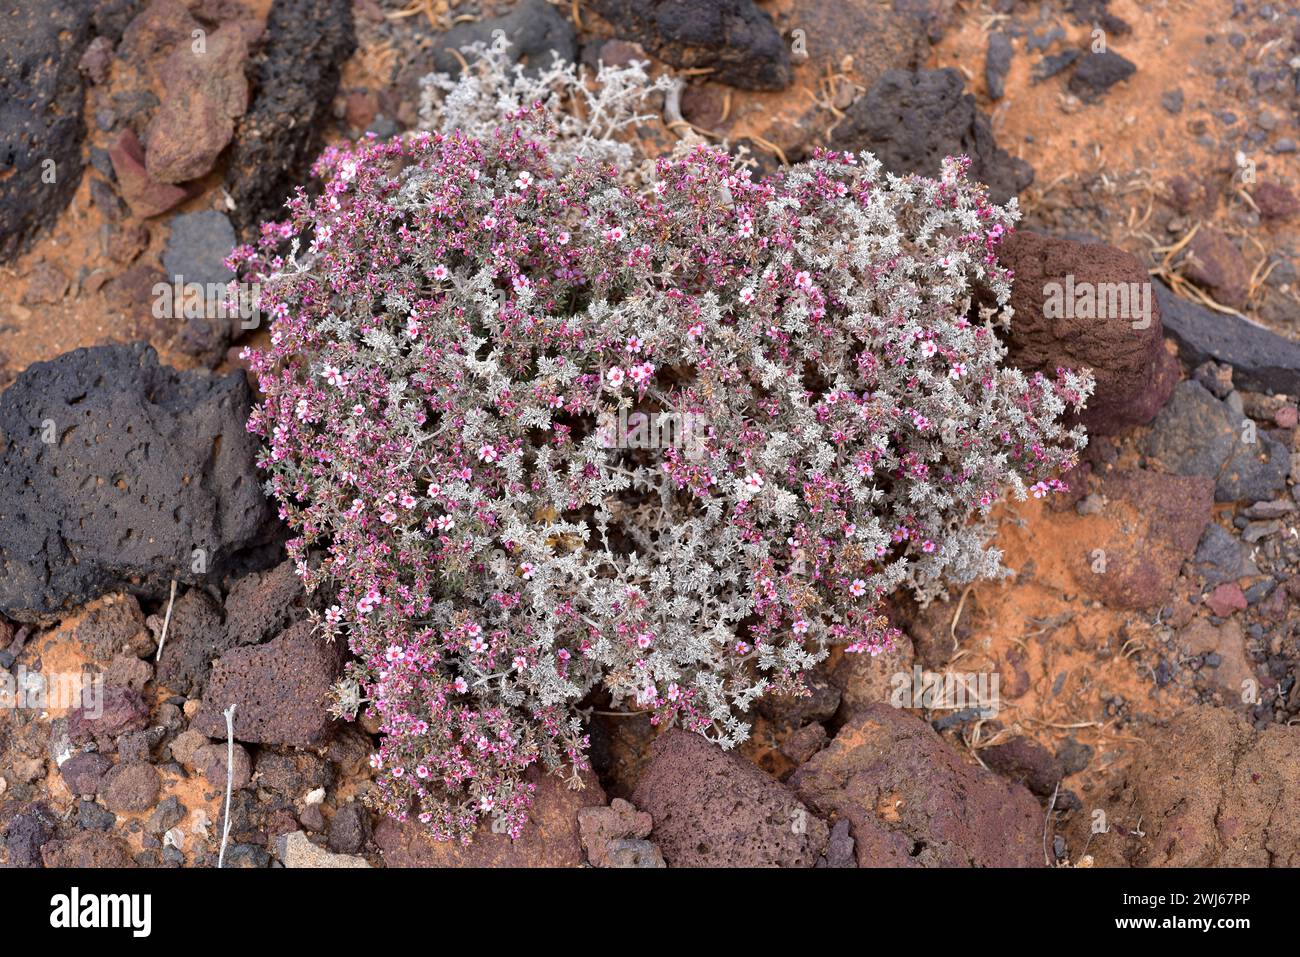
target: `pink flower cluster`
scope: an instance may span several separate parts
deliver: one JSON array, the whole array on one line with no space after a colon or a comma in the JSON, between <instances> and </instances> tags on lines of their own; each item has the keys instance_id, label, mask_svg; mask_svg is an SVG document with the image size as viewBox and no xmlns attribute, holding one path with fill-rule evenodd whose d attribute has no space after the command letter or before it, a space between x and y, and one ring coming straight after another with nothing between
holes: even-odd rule
<instances>
[{"instance_id":1,"label":"pink flower cluster","mask_svg":"<svg viewBox=\"0 0 1300 957\"><path fill-rule=\"evenodd\" d=\"M373 760L383 809L425 822L438 837L468 837L483 818L516 835L526 819L529 765L582 770L587 742L576 708L593 694L732 745L746 737L745 711L763 693L794 693L833 643L875 655L894 640L879 600L897 587L992 572L996 564L970 520L1011 488L1019 495L1060 487L1050 476L1071 463L1084 438L1058 423L1091 389L1083 375L1028 376L1002 366L998 327L1011 281L995 255L1013 220L950 160L942 180L888 178L870 156L826 155L759 183L724 153L702 148L660 161L648 182L631 185L624 171L591 163L553 164L537 110L508 116L490 138L436 132L327 152L316 165L325 190L293 200L288 217L234 257L262 282L264 310L274 315L271 350L250 355L265 397L248 426L268 442L262 460L306 582L333 595L323 626L346 637L356 657L349 677L382 725L383 743ZM598 437L597 421L620 411L694 416L691 455L679 444L625 447Z\"/></svg>"}]
</instances>

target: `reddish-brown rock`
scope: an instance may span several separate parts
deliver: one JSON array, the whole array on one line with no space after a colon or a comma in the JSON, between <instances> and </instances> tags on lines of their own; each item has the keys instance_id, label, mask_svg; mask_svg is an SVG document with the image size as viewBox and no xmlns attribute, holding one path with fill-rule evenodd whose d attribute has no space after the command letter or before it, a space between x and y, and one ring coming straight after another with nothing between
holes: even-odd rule
<instances>
[{"instance_id":1,"label":"reddish-brown rock","mask_svg":"<svg viewBox=\"0 0 1300 957\"><path fill-rule=\"evenodd\" d=\"M859 866L994 866L1035 867L1045 865L1042 845L1043 811L1029 791L962 759L927 723L903 711L880 704L868 706L846 725L829 745L795 773L790 783L800 797L819 813L849 820Z\"/></svg>"},{"instance_id":2,"label":"reddish-brown rock","mask_svg":"<svg viewBox=\"0 0 1300 957\"><path fill-rule=\"evenodd\" d=\"M1242 254L1227 236L1218 229L1206 226L1199 229L1188 245L1185 260L1185 273L1188 279L1207 290L1214 299L1223 305L1238 309L1244 307L1250 280L1250 271Z\"/></svg>"},{"instance_id":3,"label":"reddish-brown rock","mask_svg":"<svg viewBox=\"0 0 1300 957\"><path fill-rule=\"evenodd\" d=\"M249 88L243 71L249 54L249 44L258 31L247 24L239 22L225 26L206 37L201 52L188 43L178 47L161 67L163 97L146 133L146 167L148 175L157 182L174 184L201 177L212 169L217 158L233 137L235 122L248 108Z\"/></svg>"},{"instance_id":4,"label":"reddish-brown rock","mask_svg":"<svg viewBox=\"0 0 1300 957\"><path fill-rule=\"evenodd\" d=\"M1111 435L1130 426L1150 422L1168 398L1178 378L1178 364L1164 348L1160 311L1146 269L1128 252L1103 244L1088 244L1048 237L1022 228L1005 243L1000 254L1001 263L1015 272L1011 303L1015 312L1010 326L1008 360L1017 367L1054 376L1056 368L1092 369L1097 385L1080 418L1090 431ZM1139 294L1125 306L1117 293L1112 301L1109 287L1096 296L1097 284L1135 284ZM1078 305L1088 288L1083 283L1092 284L1094 306L1092 317ZM1059 285L1061 310L1057 313L1054 283ZM1069 304L1067 292L1074 291L1074 307Z\"/></svg>"},{"instance_id":5,"label":"reddish-brown rock","mask_svg":"<svg viewBox=\"0 0 1300 957\"><path fill-rule=\"evenodd\" d=\"M1286 186L1275 182L1265 182L1257 185L1252 192L1252 196L1258 208L1261 219L1268 221L1275 220L1288 220L1300 213L1300 202Z\"/></svg>"},{"instance_id":6,"label":"reddish-brown rock","mask_svg":"<svg viewBox=\"0 0 1300 957\"><path fill-rule=\"evenodd\" d=\"M586 807L577 811L580 837L591 864L597 867L610 867L611 863L609 855L611 842L626 839L644 839L651 833L653 825L652 817L627 801L615 797L608 807Z\"/></svg>"},{"instance_id":7,"label":"reddish-brown rock","mask_svg":"<svg viewBox=\"0 0 1300 957\"><path fill-rule=\"evenodd\" d=\"M696 734L673 729L654 741L652 761L640 779L632 803L652 816L654 824L651 836L670 866L813 867L826 849L829 829L789 789L733 753L729 753Z\"/></svg>"},{"instance_id":8,"label":"reddish-brown rock","mask_svg":"<svg viewBox=\"0 0 1300 957\"><path fill-rule=\"evenodd\" d=\"M467 845L455 840L442 842L432 839L427 827L414 820L402 823L385 816L375 828L374 842L383 852L386 863L393 867L578 867L585 861L577 817L583 807L604 805L605 796L597 780L589 773L582 775L584 787L576 790L568 787L564 780L533 769L525 777L537 785L527 825L518 840L512 842L508 835L493 833L486 827L480 828L472 843Z\"/></svg>"},{"instance_id":9,"label":"reddish-brown rock","mask_svg":"<svg viewBox=\"0 0 1300 957\"><path fill-rule=\"evenodd\" d=\"M214 664L200 711L196 714L191 727L212 738L226 739L227 733L224 711L234 703L234 737L248 743L295 745L299 747L312 747L325 743L331 724L328 708L331 687L341 671L343 653L341 643L328 641L317 633L314 624L304 620L265 645L229 650Z\"/></svg>"},{"instance_id":10,"label":"reddish-brown rock","mask_svg":"<svg viewBox=\"0 0 1300 957\"><path fill-rule=\"evenodd\" d=\"M108 151L122 196L126 201L134 214L142 218L156 216L178 205L188 197L188 192L183 188L158 181L147 173L144 152L135 133L129 127L119 137L115 145Z\"/></svg>"},{"instance_id":11,"label":"reddish-brown rock","mask_svg":"<svg viewBox=\"0 0 1300 957\"><path fill-rule=\"evenodd\" d=\"M900 673L910 675L914 658L912 639L905 633L899 636L891 650L875 656L868 654L844 654L831 673L831 682L841 690L841 716L850 717L873 703L889 703L894 685L894 676Z\"/></svg>"},{"instance_id":12,"label":"reddish-brown rock","mask_svg":"<svg viewBox=\"0 0 1300 957\"><path fill-rule=\"evenodd\" d=\"M107 687L92 701L87 702L83 694L83 704L70 712L68 723L69 738L75 745L97 740L101 750L111 750L113 741L123 733L142 730L148 725L149 707L139 692L120 687Z\"/></svg>"},{"instance_id":13,"label":"reddish-brown rock","mask_svg":"<svg viewBox=\"0 0 1300 957\"><path fill-rule=\"evenodd\" d=\"M43 864L47 868L121 868L134 866L126 845L119 839L107 833L96 831L81 831L68 840L56 840L45 845L41 851Z\"/></svg>"},{"instance_id":14,"label":"reddish-brown rock","mask_svg":"<svg viewBox=\"0 0 1300 957\"><path fill-rule=\"evenodd\" d=\"M1273 724L1260 732L1225 708L1196 707L1174 718L1165 729L1146 735L1146 745L1128 772L1125 783L1097 803L1106 813L1107 833L1094 835L1089 850L1098 865L1164 867L1294 867L1300 865L1300 728ZM1087 835L1075 833L1071 842L1085 840Z\"/></svg>"},{"instance_id":15,"label":"reddish-brown rock","mask_svg":"<svg viewBox=\"0 0 1300 957\"><path fill-rule=\"evenodd\" d=\"M1072 545L1076 579L1083 590L1113 608L1147 609L1166 601L1183 562L1194 555L1198 541L1210 519L1214 496L1214 479L1201 476L1174 476L1143 469L1109 475L1099 487L1107 502L1102 516L1109 521L1093 522L1078 520Z\"/></svg>"}]
</instances>

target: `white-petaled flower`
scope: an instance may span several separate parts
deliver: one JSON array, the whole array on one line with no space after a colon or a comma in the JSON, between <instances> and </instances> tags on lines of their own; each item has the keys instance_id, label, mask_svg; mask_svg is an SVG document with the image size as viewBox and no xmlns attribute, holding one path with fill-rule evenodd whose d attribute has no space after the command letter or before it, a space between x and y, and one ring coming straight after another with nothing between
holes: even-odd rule
<instances>
[{"instance_id":1,"label":"white-petaled flower","mask_svg":"<svg viewBox=\"0 0 1300 957\"><path fill-rule=\"evenodd\" d=\"M744 478L743 483L745 490L752 495L758 493L764 486L764 481L760 474L753 473L748 475Z\"/></svg>"},{"instance_id":2,"label":"white-petaled flower","mask_svg":"<svg viewBox=\"0 0 1300 957\"><path fill-rule=\"evenodd\" d=\"M867 587L866 582L861 579L854 579L850 586L850 593L855 597L861 597L866 593Z\"/></svg>"},{"instance_id":3,"label":"white-petaled flower","mask_svg":"<svg viewBox=\"0 0 1300 957\"><path fill-rule=\"evenodd\" d=\"M608 383L612 388L617 389L621 387L625 379L625 375L624 371L621 367L615 366L608 370L606 374L606 379Z\"/></svg>"}]
</instances>

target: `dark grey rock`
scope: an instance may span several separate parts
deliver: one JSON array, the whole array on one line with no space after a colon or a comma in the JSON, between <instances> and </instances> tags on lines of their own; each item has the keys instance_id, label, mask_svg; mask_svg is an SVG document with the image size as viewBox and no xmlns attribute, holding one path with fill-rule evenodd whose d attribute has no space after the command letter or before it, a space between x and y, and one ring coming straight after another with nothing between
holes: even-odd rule
<instances>
[{"instance_id":1,"label":"dark grey rock","mask_svg":"<svg viewBox=\"0 0 1300 957\"><path fill-rule=\"evenodd\" d=\"M917 71L887 70L866 95L853 104L832 135L832 145L839 149L871 150L889 171L900 175L916 173L937 178L945 156L963 154L971 157L970 177L989 186L990 198L1003 204L1033 182L1033 169L1022 160L1010 156L995 143L988 118L977 111L974 96L964 93L961 73L950 69Z\"/></svg>"},{"instance_id":2,"label":"dark grey rock","mask_svg":"<svg viewBox=\"0 0 1300 957\"><path fill-rule=\"evenodd\" d=\"M225 266L223 261L236 244L235 232L228 218L217 210L204 210L198 212L175 215L169 222L171 231L163 255L163 265L169 279L179 276L181 282L216 283L224 284L235 278L234 271Z\"/></svg>"},{"instance_id":3,"label":"dark grey rock","mask_svg":"<svg viewBox=\"0 0 1300 957\"><path fill-rule=\"evenodd\" d=\"M1032 31L1027 34L1026 47L1028 52L1046 51L1056 41L1065 39L1066 35L1062 27L1055 25L1040 35Z\"/></svg>"},{"instance_id":4,"label":"dark grey rock","mask_svg":"<svg viewBox=\"0 0 1300 957\"><path fill-rule=\"evenodd\" d=\"M1035 65L1031 73L1031 81L1035 83L1044 81L1062 72L1078 60L1080 53L1077 49L1067 49L1058 54L1050 55L1043 58Z\"/></svg>"},{"instance_id":5,"label":"dark grey rock","mask_svg":"<svg viewBox=\"0 0 1300 957\"><path fill-rule=\"evenodd\" d=\"M846 818L841 818L831 827L825 859L827 868L856 868L855 843L851 833L850 821Z\"/></svg>"},{"instance_id":6,"label":"dark grey rock","mask_svg":"<svg viewBox=\"0 0 1300 957\"><path fill-rule=\"evenodd\" d=\"M77 65L91 38L91 4L70 0L51 0L42 4L25 0L0 0L0 262L11 260L29 247L37 232L51 225L76 192L82 173L81 149L85 131L82 78Z\"/></svg>"},{"instance_id":7,"label":"dark grey rock","mask_svg":"<svg viewBox=\"0 0 1300 957\"><path fill-rule=\"evenodd\" d=\"M1254 391L1293 394L1300 393L1300 345L1234 315L1217 313L1177 296L1162 283L1155 280L1154 290L1159 302L1165 329L1177 342L1180 354L1189 364L1196 366L1210 358L1232 366L1235 381L1239 387Z\"/></svg>"},{"instance_id":8,"label":"dark grey rock","mask_svg":"<svg viewBox=\"0 0 1300 957\"><path fill-rule=\"evenodd\" d=\"M992 100L999 100L1005 95L1005 82L1014 52L1013 44L1004 32L994 32L989 35L985 64L985 79L989 95Z\"/></svg>"},{"instance_id":9,"label":"dark grey rock","mask_svg":"<svg viewBox=\"0 0 1300 957\"><path fill-rule=\"evenodd\" d=\"M237 229L246 236L263 219L276 217L295 187L303 183L322 145L322 132L338 87L341 68L356 47L352 0L274 0L268 14L264 52L258 64L255 97L237 129L225 185L236 205L232 215Z\"/></svg>"},{"instance_id":10,"label":"dark grey rock","mask_svg":"<svg viewBox=\"0 0 1300 957\"><path fill-rule=\"evenodd\" d=\"M21 621L45 620L106 592L126 588L160 598L172 577L192 584L243 566L253 548L273 535L272 513L261 491L254 462L256 440L245 431L252 398L243 371L222 377L162 367L152 347L142 344L86 347L28 367L0 398L0 611Z\"/></svg>"},{"instance_id":11,"label":"dark grey rock","mask_svg":"<svg viewBox=\"0 0 1300 957\"><path fill-rule=\"evenodd\" d=\"M1161 95L1161 105L1168 112L1175 115L1181 113L1183 109L1185 100L1184 94L1180 87L1165 91Z\"/></svg>"},{"instance_id":12,"label":"dark grey rock","mask_svg":"<svg viewBox=\"0 0 1300 957\"><path fill-rule=\"evenodd\" d=\"M768 15L751 0L712 0L706 4L687 0L589 0L589 6L611 23L618 38L638 42L658 58L680 69L712 67L711 79L730 86L755 90L779 90L789 86L794 77L789 48Z\"/></svg>"},{"instance_id":13,"label":"dark grey rock","mask_svg":"<svg viewBox=\"0 0 1300 957\"><path fill-rule=\"evenodd\" d=\"M211 596L200 589L189 589L175 602L164 651L158 663L156 675L158 682L171 690L189 697L201 697L209 678L212 662L233 645L227 638L220 608Z\"/></svg>"},{"instance_id":14,"label":"dark grey rock","mask_svg":"<svg viewBox=\"0 0 1300 957\"><path fill-rule=\"evenodd\" d=\"M1093 754L1092 747L1081 743L1071 737L1057 750L1057 758L1061 762L1063 774L1069 776L1085 769L1090 762Z\"/></svg>"},{"instance_id":15,"label":"dark grey rock","mask_svg":"<svg viewBox=\"0 0 1300 957\"><path fill-rule=\"evenodd\" d=\"M30 805L11 819L5 834L5 843L10 867L41 867L41 847L53 839L56 833L57 817L45 804L37 802Z\"/></svg>"},{"instance_id":16,"label":"dark grey rock","mask_svg":"<svg viewBox=\"0 0 1300 957\"><path fill-rule=\"evenodd\" d=\"M85 830L105 832L110 830L116 825L116 816L94 800L81 800L78 805L77 823L80 828Z\"/></svg>"},{"instance_id":17,"label":"dark grey rock","mask_svg":"<svg viewBox=\"0 0 1300 957\"><path fill-rule=\"evenodd\" d=\"M667 866L661 853L656 845L648 840L640 839L621 838L608 841L607 854L610 868L663 868Z\"/></svg>"},{"instance_id":18,"label":"dark grey rock","mask_svg":"<svg viewBox=\"0 0 1300 957\"><path fill-rule=\"evenodd\" d=\"M1261 429L1254 429L1254 442L1245 441L1252 431L1251 424L1227 402L1218 400L1196 381L1186 380L1177 385L1169 402L1156 418L1146 442L1146 452L1173 474L1211 476L1216 480L1215 499L1221 502L1267 499L1284 486L1289 466L1289 454L1286 448Z\"/></svg>"},{"instance_id":19,"label":"dark grey rock","mask_svg":"<svg viewBox=\"0 0 1300 957\"><path fill-rule=\"evenodd\" d=\"M1084 56L1075 69L1069 81L1069 90L1084 99L1100 96L1116 83L1126 79L1135 72L1136 66L1126 58L1112 51L1108 50L1104 52L1090 52Z\"/></svg>"},{"instance_id":20,"label":"dark grey rock","mask_svg":"<svg viewBox=\"0 0 1300 957\"><path fill-rule=\"evenodd\" d=\"M224 860L224 866L230 868L267 868L270 864L270 856L265 849L254 844L237 844L228 847Z\"/></svg>"},{"instance_id":21,"label":"dark grey rock","mask_svg":"<svg viewBox=\"0 0 1300 957\"><path fill-rule=\"evenodd\" d=\"M357 802L346 802L339 808L330 824L328 838L328 844L331 850L338 853L353 854L360 852L370 838L372 831L369 812Z\"/></svg>"},{"instance_id":22,"label":"dark grey rock","mask_svg":"<svg viewBox=\"0 0 1300 957\"><path fill-rule=\"evenodd\" d=\"M1211 586L1238 579L1247 573L1245 552L1242 541L1215 522L1210 522L1203 534L1192 562L1192 570Z\"/></svg>"},{"instance_id":23,"label":"dark grey rock","mask_svg":"<svg viewBox=\"0 0 1300 957\"><path fill-rule=\"evenodd\" d=\"M550 65L555 57L568 62L576 61L577 49L574 28L555 6L543 0L523 0L515 8L505 15L457 25L450 30L436 37L431 45L431 59L422 59L403 69L403 74L415 79L431 70L457 77L461 71L460 61L449 51L458 51L475 43L491 44L497 30L502 31L511 45L510 53L517 60L525 61L529 71L535 72Z\"/></svg>"}]
</instances>

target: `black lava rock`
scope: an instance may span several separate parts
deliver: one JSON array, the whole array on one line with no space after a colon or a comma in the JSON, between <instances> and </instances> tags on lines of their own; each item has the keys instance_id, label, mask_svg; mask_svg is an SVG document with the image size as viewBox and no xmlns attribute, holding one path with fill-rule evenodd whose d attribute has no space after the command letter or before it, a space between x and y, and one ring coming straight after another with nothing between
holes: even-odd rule
<instances>
[{"instance_id":1,"label":"black lava rock","mask_svg":"<svg viewBox=\"0 0 1300 957\"><path fill-rule=\"evenodd\" d=\"M1126 79L1136 71L1135 65L1123 56L1108 50L1100 53L1090 51L1079 63L1069 81L1069 90L1082 98L1094 98L1104 93L1116 83Z\"/></svg>"},{"instance_id":2,"label":"black lava rock","mask_svg":"<svg viewBox=\"0 0 1300 957\"><path fill-rule=\"evenodd\" d=\"M296 185L303 183L322 145L321 130L338 88L341 66L357 47L351 0L274 0L268 13L265 47L256 69L256 94L237 131L225 185L236 205L233 215L237 228L245 234L264 219L275 216Z\"/></svg>"},{"instance_id":3,"label":"black lava rock","mask_svg":"<svg viewBox=\"0 0 1300 957\"><path fill-rule=\"evenodd\" d=\"M850 107L845 118L832 134L833 145L840 149L871 150L890 171L900 175L912 173L938 177L945 156L964 154L971 158L970 177L988 185L991 199L1003 204L1033 182L1033 170L1025 161L1012 157L996 145L987 117L977 111L974 96L963 92L963 79L955 69L886 72L867 94Z\"/></svg>"},{"instance_id":4,"label":"black lava rock","mask_svg":"<svg viewBox=\"0 0 1300 957\"><path fill-rule=\"evenodd\" d=\"M574 28L555 6L543 0L523 0L506 15L459 24L433 39L428 56L417 58L402 69L400 85L415 87L421 77L432 71L459 77L461 70L460 60L451 52L476 43L490 44L496 32L501 31L510 43L510 54L517 60L525 60L529 71L536 72L552 63L553 55L564 61L573 62L578 55Z\"/></svg>"},{"instance_id":5,"label":"black lava rock","mask_svg":"<svg viewBox=\"0 0 1300 957\"><path fill-rule=\"evenodd\" d=\"M52 0L46 3L0 0L0 262L11 260L29 247L36 233L52 224L76 192L82 173L81 147L85 135L82 84L78 63L91 38L91 4L68 0Z\"/></svg>"},{"instance_id":6,"label":"black lava rock","mask_svg":"<svg viewBox=\"0 0 1300 957\"><path fill-rule=\"evenodd\" d=\"M1010 39L1003 32L992 32L989 36L985 65L985 78L989 96L993 100L1000 100L1005 95L1005 82L1014 52Z\"/></svg>"},{"instance_id":7,"label":"black lava rock","mask_svg":"<svg viewBox=\"0 0 1300 957\"><path fill-rule=\"evenodd\" d=\"M680 69L713 68L710 79L734 87L753 90L780 90L790 85L794 75L789 49L769 16L751 0L711 0L706 4L693 0L590 0L589 6L612 24L618 38L638 42L655 56Z\"/></svg>"},{"instance_id":8,"label":"black lava rock","mask_svg":"<svg viewBox=\"0 0 1300 957\"><path fill-rule=\"evenodd\" d=\"M252 399L243 371L221 378L161 366L152 347L142 343L79 349L27 368L0 398L0 611L19 621L45 620L110 590L127 589L161 598L171 578L193 583L246 566L252 550L276 533L271 510L261 491L254 461L256 441L245 429Z\"/></svg>"}]
</instances>

